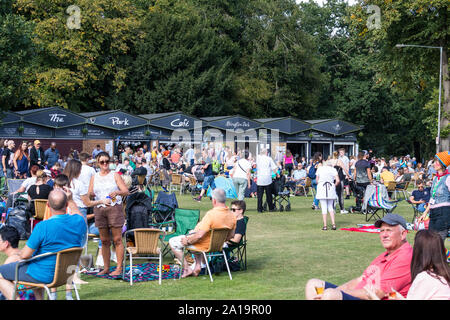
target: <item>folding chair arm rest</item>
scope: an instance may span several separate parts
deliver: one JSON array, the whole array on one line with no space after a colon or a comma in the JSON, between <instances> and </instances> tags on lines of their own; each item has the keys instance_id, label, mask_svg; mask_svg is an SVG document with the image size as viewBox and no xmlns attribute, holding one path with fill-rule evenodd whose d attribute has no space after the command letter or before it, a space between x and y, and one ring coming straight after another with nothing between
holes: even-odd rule
<instances>
[{"instance_id":1,"label":"folding chair arm rest","mask_svg":"<svg viewBox=\"0 0 450 320\"><path fill-rule=\"evenodd\" d=\"M15 270L15 281L17 284L18 278L18 271L20 266L24 264L29 263L35 260L50 256L55 255L58 253L56 252L48 252L50 253L45 253L38 255L35 256L28 259L24 259L20 260L16 263Z\"/></svg>"}]
</instances>

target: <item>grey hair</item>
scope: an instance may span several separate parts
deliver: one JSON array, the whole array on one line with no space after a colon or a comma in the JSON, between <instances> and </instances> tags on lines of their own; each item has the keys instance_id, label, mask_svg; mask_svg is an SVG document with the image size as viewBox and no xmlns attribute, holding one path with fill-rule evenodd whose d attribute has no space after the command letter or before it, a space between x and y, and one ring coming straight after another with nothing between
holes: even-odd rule
<instances>
[{"instance_id":1,"label":"grey hair","mask_svg":"<svg viewBox=\"0 0 450 320\"><path fill-rule=\"evenodd\" d=\"M223 204L226 203L226 195L224 190L220 188L217 188L212 191L212 198L216 200L218 202Z\"/></svg>"}]
</instances>

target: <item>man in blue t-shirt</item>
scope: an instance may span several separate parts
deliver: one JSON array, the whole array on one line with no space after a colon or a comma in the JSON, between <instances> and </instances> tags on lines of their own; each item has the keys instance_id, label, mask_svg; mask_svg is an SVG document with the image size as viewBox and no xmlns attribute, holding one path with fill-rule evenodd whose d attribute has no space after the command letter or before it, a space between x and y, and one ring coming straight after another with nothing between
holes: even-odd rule
<instances>
[{"instance_id":1,"label":"man in blue t-shirt","mask_svg":"<svg viewBox=\"0 0 450 320\"><path fill-rule=\"evenodd\" d=\"M66 187L65 191L60 189L52 191L49 195L48 202L52 217L37 224L32 233L25 246L20 253L20 259L28 259L34 256L46 253L59 251L75 247L82 247L85 241L87 228L86 223L77 206L73 200L71 192ZM53 281L56 261L56 255L51 255L20 266L18 276L19 281L50 284ZM0 266L0 290L7 299L12 299L14 290L14 283L16 262ZM36 299L43 299L43 289L38 289L33 291L35 292ZM68 210L72 214L67 214Z\"/></svg>"},{"instance_id":2,"label":"man in blue t-shirt","mask_svg":"<svg viewBox=\"0 0 450 320\"><path fill-rule=\"evenodd\" d=\"M430 193L430 188L424 188L424 184L422 180L417 180L416 184L418 189L413 191L412 194L409 199L410 202L416 205L417 210L421 212L425 212L426 206L430 199L431 194Z\"/></svg>"}]
</instances>

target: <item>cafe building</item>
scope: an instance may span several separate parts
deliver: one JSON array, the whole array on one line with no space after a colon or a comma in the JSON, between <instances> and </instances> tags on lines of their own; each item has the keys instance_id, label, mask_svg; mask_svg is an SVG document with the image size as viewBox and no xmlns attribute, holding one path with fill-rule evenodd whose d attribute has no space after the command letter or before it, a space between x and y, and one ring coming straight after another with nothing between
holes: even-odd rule
<instances>
[{"instance_id":1,"label":"cafe building","mask_svg":"<svg viewBox=\"0 0 450 320\"><path fill-rule=\"evenodd\" d=\"M148 149L162 145L168 146L178 144L185 147L190 143L197 147L213 146L218 149L222 145L226 145L235 150L248 148L254 155L262 148L270 150L272 156L283 153L288 149L294 154L310 159L315 152L321 152L326 158L339 148L344 147L348 156L356 155L358 151L357 137L362 127L343 120L334 119L312 120L303 120L292 117L266 118L251 119L240 115L208 117L199 118L179 112L136 115L120 110L116 110L82 113L75 113L59 107L45 108L12 112L6 112L1 115L0 137L6 139L14 139L17 145L22 141L40 140L44 149L48 148L51 142L55 141L58 149L62 155L67 155L71 149L91 153L97 145L112 155L117 154L118 150L128 145L135 148L147 145Z\"/></svg>"}]
</instances>

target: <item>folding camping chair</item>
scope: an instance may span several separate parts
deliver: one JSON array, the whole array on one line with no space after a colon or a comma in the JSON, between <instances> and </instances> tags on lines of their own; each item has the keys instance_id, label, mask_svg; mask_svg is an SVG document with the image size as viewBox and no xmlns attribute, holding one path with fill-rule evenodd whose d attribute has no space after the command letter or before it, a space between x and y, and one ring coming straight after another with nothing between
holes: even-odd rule
<instances>
[{"instance_id":1,"label":"folding camping chair","mask_svg":"<svg viewBox=\"0 0 450 320\"><path fill-rule=\"evenodd\" d=\"M193 230L196 226L200 219L200 210L194 209L189 209L175 208L174 216L175 220L175 232L168 234L161 238L162 246L162 253L164 257L167 253L171 253L170 247L168 243L169 240L174 237L188 234L189 231Z\"/></svg>"},{"instance_id":2,"label":"folding camping chair","mask_svg":"<svg viewBox=\"0 0 450 320\"><path fill-rule=\"evenodd\" d=\"M247 268L247 250L246 252L247 244L247 239L246 235L247 233L246 231L239 243L233 243L226 248L224 248L225 254L226 252L227 257L231 258L236 257L240 267L240 270L246 270ZM248 216L244 216L244 220L247 230L247 226L249 218Z\"/></svg>"},{"instance_id":3,"label":"folding camping chair","mask_svg":"<svg viewBox=\"0 0 450 320\"><path fill-rule=\"evenodd\" d=\"M376 184L367 186L365 194L365 200L367 195L371 194L370 198L367 200L367 204L365 212L366 218L366 222L370 221L373 218L377 220L382 218L377 212L381 211L383 217L387 213L391 213L397 206L397 201L389 201L388 199L386 187L382 184ZM373 192L373 187L375 189Z\"/></svg>"},{"instance_id":4,"label":"folding camping chair","mask_svg":"<svg viewBox=\"0 0 450 320\"><path fill-rule=\"evenodd\" d=\"M175 208L177 208L178 204L175 193L168 193L160 191L155 202L154 202L152 206L151 217L151 222L148 226L152 228L157 228L161 229L175 222L174 217Z\"/></svg>"}]
</instances>

